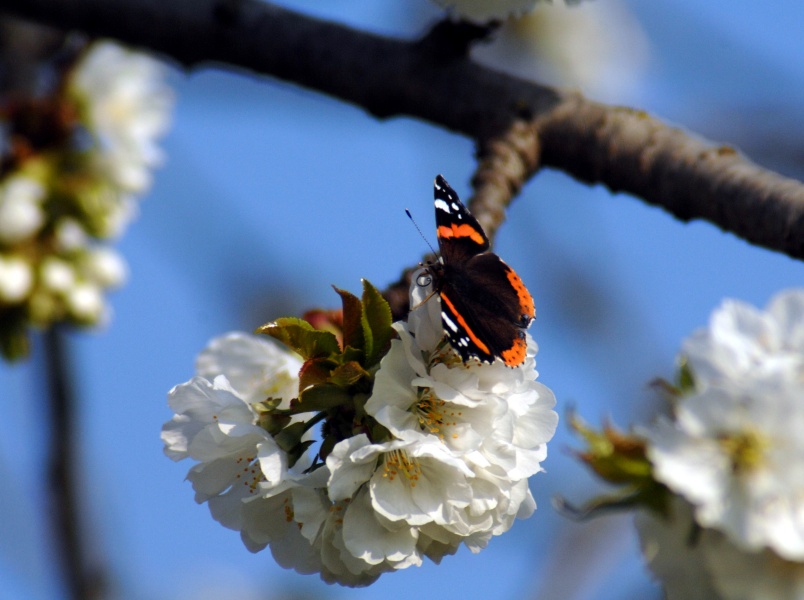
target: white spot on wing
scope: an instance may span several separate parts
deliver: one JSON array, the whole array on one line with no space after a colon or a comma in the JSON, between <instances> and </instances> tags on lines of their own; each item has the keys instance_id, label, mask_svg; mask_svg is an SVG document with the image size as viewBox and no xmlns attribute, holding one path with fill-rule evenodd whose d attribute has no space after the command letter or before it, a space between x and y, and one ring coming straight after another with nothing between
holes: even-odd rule
<instances>
[{"instance_id":1,"label":"white spot on wing","mask_svg":"<svg viewBox=\"0 0 804 600\"><path fill-rule=\"evenodd\" d=\"M446 314L442 312L442 320L445 325L451 330L455 332L459 331L457 326Z\"/></svg>"},{"instance_id":2,"label":"white spot on wing","mask_svg":"<svg viewBox=\"0 0 804 600\"><path fill-rule=\"evenodd\" d=\"M440 199L436 199L434 204L435 204L436 209L442 210L444 212L449 213L451 212L450 207L445 201Z\"/></svg>"}]
</instances>

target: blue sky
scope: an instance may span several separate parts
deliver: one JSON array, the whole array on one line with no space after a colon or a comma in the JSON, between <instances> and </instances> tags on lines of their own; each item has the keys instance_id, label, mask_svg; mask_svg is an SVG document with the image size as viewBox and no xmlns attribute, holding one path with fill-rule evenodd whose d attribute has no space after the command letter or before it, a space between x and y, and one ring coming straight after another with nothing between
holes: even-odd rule
<instances>
[{"instance_id":1,"label":"blue sky","mask_svg":"<svg viewBox=\"0 0 804 600\"><path fill-rule=\"evenodd\" d=\"M656 376L670 376L680 340L707 321L710 312L727 296L762 306L780 289L804 284L804 264L750 245L705 223L684 224L634 198L583 185L556 171L543 170L527 185L498 236L496 251L517 270L535 297L538 316L531 330L540 345L539 378L556 392L562 421L543 472L530 482L540 509L478 555L463 551L441 563L385 576L369 590L342 589L278 568L267 552L250 555L236 535L214 522L183 479L190 463L174 463L163 456L158 432L167 418L166 391L192 376L194 358L210 338L234 329L249 330L274 318L338 303L330 285L358 291L362 276L383 287L427 250L403 212L408 207L433 241L432 179L441 172L464 198L473 169L473 146L468 140L412 119L375 120L358 109L285 84L209 70L191 74L170 73L177 97L174 125L163 143L168 160L119 247L132 269L130 283L111 298L115 318L105 331L71 337L79 393L83 498L94 550L109 562L120 598L124 600L250 598L357 598L462 597L596 599L659 596L641 566L628 518L614 517L579 526L555 514L549 500L557 493L579 503L601 489L571 458L566 449L576 445L562 418L569 405L594 424L607 416L624 426L650 418L658 404L646 384ZM611 101L636 107L719 141L750 145L752 134L779 129L800 140L804 89L803 4L790 0L776 3L770 11L762 3L735 1L642 3L626 2L648 37L651 53L637 84ZM41 357L37 351L27 364L0 367L0 394L6 418L0 453L0 598L58 599L59 593L47 531L42 459L46 442ZM282 4L384 33L413 36L439 13L423 2L287 1ZM798 178L804 177L801 148L798 156L755 156L757 160Z\"/></svg>"}]
</instances>

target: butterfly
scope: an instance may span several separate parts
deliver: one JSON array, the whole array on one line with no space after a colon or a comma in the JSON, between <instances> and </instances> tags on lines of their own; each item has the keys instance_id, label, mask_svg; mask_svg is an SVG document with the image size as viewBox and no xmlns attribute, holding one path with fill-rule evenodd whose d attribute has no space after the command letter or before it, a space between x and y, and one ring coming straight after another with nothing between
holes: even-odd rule
<instances>
[{"instance_id":1,"label":"butterfly","mask_svg":"<svg viewBox=\"0 0 804 600\"><path fill-rule=\"evenodd\" d=\"M435 291L441 297L441 317L443 328L451 345L465 363L473 357L489 364L499 357L509 368L521 365L526 357L526 329L535 316L535 308L533 298L518 275L494 253L489 251L489 240L482 228L443 177L439 175L435 178L434 190L437 237L442 261L428 265L427 271L433 280Z\"/></svg>"}]
</instances>

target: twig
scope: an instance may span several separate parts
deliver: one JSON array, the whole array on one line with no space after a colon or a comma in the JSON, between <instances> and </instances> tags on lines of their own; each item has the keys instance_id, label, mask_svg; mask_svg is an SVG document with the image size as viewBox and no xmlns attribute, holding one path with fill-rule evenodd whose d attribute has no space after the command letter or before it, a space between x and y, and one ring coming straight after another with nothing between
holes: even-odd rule
<instances>
[{"instance_id":1,"label":"twig","mask_svg":"<svg viewBox=\"0 0 804 600\"><path fill-rule=\"evenodd\" d=\"M70 599L79 600L90 600L102 597L102 578L97 568L90 570L86 563L86 549L83 542L77 485L76 452L76 400L73 388L65 332L59 327L52 327L44 335L50 403L49 415L52 421L51 442L47 480L50 485L50 511L53 534Z\"/></svg>"},{"instance_id":2,"label":"twig","mask_svg":"<svg viewBox=\"0 0 804 600\"><path fill-rule=\"evenodd\" d=\"M492 243L498 229L505 219L505 211L522 186L535 172L539 164L539 142L536 129L529 121L516 121L502 136L487 140L480 144L478 151L478 167L472 180L476 193L467 201L467 205L479 222ZM389 302L394 320L405 319L409 309L409 291L412 275L417 268L405 269L399 280L393 283L385 290L384 295Z\"/></svg>"},{"instance_id":3,"label":"twig","mask_svg":"<svg viewBox=\"0 0 804 600\"><path fill-rule=\"evenodd\" d=\"M467 204L471 212L478 220L489 238L493 240L499 227L504 222L506 209L523 186L538 169L540 160L540 143L537 129L531 121L516 120L512 123L511 127L500 136L480 142L478 150L478 166L472 180L475 192Z\"/></svg>"},{"instance_id":4,"label":"twig","mask_svg":"<svg viewBox=\"0 0 804 600\"><path fill-rule=\"evenodd\" d=\"M612 190L627 192L662 207L683 220L704 219L755 244L804 259L804 185L755 165L731 147L707 143L638 111L608 106L501 73L474 62L465 53L433 51L433 36L425 36L421 42L390 39L306 16L256 0L2 0L1 10L58 27L80 29L92 35L112 37L163 54L189 68L223 65L281 78L360 106L380 118L410 114L481 141L498 137L518 121L529 121L539 135L542 165L557 168L585 182L604 184Z\"/></svg>"}]
</instances>

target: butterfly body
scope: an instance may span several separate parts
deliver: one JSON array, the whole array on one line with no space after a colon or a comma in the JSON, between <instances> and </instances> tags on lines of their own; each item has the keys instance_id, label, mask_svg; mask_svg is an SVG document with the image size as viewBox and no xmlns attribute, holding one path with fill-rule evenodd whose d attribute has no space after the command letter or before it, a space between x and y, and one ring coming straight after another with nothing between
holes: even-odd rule
<instances>
[{"instance_id":1,"label":"butterfly body","mask_svg":"<svg viewBox=\"0 0 804 600\"><path fill-rule=\"evenodd\" d=\"M443 177L436 177L434 190L437 232L441 261L429 266L428 271L434 280L435 288L441 299L442 325L450 343L465 362L474 357L484 362L492 362L498 357L508 366L514 367L523 363L526 356L526 343L525 330L536 315L532 297L517 274L495 254L489 251L489 241L476 219L469 212Z\"/></svg>"}]
</instances>

